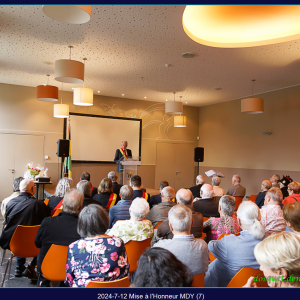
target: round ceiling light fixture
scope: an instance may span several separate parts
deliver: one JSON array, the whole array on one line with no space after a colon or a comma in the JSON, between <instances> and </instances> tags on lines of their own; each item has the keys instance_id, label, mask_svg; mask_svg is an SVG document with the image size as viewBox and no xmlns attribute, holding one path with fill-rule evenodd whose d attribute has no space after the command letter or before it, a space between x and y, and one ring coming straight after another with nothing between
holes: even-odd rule
<instances>
[{"instance_id":1,"label":"round ceiling light fixture","mask_svg":"<svg viewBox=\"0 0 300 300\"><path fill-rule=\"evenodd\" d=\"M256 114L263 113L264 111L264 103L262 98L254 98L253 96L253 92L255 79L253 79L252 82L253 82L252 89L252 98L248 98L244 99L241 100L241 111L242 113L251 114Z\"/></svg>"},{"instance_id":2,"label":"round ceiling light fixture","mask_svg":"<svg viewBox=\"0 0 300 300\"><path fill-rule=\"evenodd\" d=\"M183 103L181 102L176 102L175 100L175 96L176 92L173 92L174 96L174 101L169 101L165 103L165 113L168 114L182 114L183 112Z\"/></svg>"},{"instance_id":3,"label":"round ceiling light fixture","mask_svg":"<svg viewBox=\"0 0 300 300\"><path fill-rule=\"evenodd\" d=\"M36 94L37 100L42 101L50 102L54 102L58 101L58 87L49 85L49 79L50 75L48 73L47 76L47 84L37 86L36 90Z\"/></svg>"}]
</instances>

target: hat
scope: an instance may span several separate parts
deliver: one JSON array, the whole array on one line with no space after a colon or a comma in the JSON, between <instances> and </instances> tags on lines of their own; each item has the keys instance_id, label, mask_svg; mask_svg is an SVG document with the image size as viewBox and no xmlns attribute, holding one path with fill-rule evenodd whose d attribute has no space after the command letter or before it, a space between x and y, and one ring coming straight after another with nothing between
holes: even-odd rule
<instances>
[{"instance_id":1,"label":"hat","mask_svg":"<svg viewBox=\"0 0 300 300\"><path fill-rule=\"evenodd\" d=\"M284 177L280 180L277 181L280 183L281 183L286 187L287 187L289 183L293 182L293 180L289 177L291 176L286 175L288 176L282 176Z\"/></svg>"}]
</instances>

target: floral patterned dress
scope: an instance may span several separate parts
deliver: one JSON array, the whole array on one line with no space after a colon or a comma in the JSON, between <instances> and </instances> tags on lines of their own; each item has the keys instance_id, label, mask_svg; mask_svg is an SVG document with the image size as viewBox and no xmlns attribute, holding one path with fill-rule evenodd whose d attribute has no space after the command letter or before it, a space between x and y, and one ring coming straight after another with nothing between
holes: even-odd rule
<instances>
[{"instance_id":1,"label":"floral patterned dress","mask_svg":"<svg viewBox=\"0 0 300 300\"><path fill-rule=\"evenodd\" d=\"M69 248L66 267L67 276L66 274L65 284L71 287L79 287L86 286L91 281L111 281L123 278L123 277L127 276L129 268L129 264L125 247L123 241L117 237L113 236L109 238L81 239L69 245Z\"/></svg>"}]
</instances>

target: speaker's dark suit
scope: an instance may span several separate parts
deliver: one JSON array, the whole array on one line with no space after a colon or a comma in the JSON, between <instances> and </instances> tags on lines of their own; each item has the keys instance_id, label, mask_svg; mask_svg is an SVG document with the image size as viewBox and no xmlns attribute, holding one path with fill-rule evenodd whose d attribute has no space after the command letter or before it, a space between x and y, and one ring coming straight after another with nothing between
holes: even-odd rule
<instances>
[{"instance_id":1,"label":"speaker's dark suit","mask_svg":"<svg viewBox=\"0 0 300 300\"><path fill-rule=\"evenodd\" d=\"M117 172L120 173L120 168L121 164L119 163L118 163L120 160L121 159L121 162L124 158L121 152L120 153L120 149L117 149L115 155L114 162L117 163ZM127 150L127 154L129 158L132 158L132 153L130 149L125 149Z\"/></svg>"}]
</instances>

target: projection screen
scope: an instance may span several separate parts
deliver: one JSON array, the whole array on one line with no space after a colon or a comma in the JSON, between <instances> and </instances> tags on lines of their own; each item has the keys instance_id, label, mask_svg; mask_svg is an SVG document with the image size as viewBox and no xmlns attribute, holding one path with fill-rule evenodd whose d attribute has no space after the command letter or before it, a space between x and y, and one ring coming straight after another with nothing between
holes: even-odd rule
<instances>
[{"instance_id":1,"label":"projection screen","mask_svg":"<svg viewBox=\"0 0 300 300\"><path fill-rule=\"evenodd\" d=\"M125 140L128 141L128 148L132 150L133 157L141 157L141 134L142 120L140 119L111 117L105 116L82 114L74 113L70 113L71 149L71 159L75 162L113 162L116 150L121 147L121 142Z\"/></svg>"}]
</instances>

